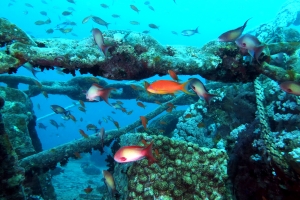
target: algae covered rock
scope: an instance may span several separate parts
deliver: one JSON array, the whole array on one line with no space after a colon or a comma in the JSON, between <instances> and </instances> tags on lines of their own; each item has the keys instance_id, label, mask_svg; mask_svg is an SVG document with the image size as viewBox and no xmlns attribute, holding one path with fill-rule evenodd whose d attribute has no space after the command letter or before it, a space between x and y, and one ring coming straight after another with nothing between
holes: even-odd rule
<instances>
[{"instance_id":1,"label":"algae covered rock","mask_svg":"<svg viewBox=\"0 0 300 200\"><path fill-rule=\"evenodd\" d=\"M121 136L121 138L129 137L123 141L129 142L125 145L130 145L134 143L142 146L141 139L144 139L148 142L154 141L153 151L158 152L154 154L157 162L149 166L147 159L131 163L127 170L127 176L129 187L120 183L118 186L123 191L125 186L129 199L136 199L137 197L141 199L149 199L149 197L156 199L189 199L198 198L216 199L214 198L223 199L227 198L226 181L228 177L227 174L227 163L228 157L225 150L212 149L199 147L195 148L196 144L181 141L173 148L172 152L176 152L175 154L171 153L171 142L174 146L174 140L160 135L158 136L152 136L145 134L138 133L134 134L126 134ZM117 164L115 168L118 168L124 164ZM124 175L115 174L115 177L124 176ZM163 145L157 145L157 143L163 143ZM126 144L121 143L121 146Z\"/></svg>"}]
</instances>

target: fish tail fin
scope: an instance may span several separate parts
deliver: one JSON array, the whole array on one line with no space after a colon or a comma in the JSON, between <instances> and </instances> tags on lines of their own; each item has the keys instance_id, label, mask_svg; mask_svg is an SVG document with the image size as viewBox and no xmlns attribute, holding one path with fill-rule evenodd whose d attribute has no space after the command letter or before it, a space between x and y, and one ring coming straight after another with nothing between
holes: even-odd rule
<instances>
[{"instance_id":1,"label":"fish tail fin","mask_svg":"<svg viewBox=\"0 0 300 200\"><path fill-rule=\"evenodd\" d=\"M33 76L37 79L38 79L36 76L37 73L40 72L42 72L34 69L32 71Z\"/></svg>"},{"instance_id":2,"label":"fish tail fin","mask_svg":"<svg viewBox=\"0 0 300 200\"><path fill-rule=\"evenodd\" d=\"M180 85L180 90L186 93L187 94L191 95L195 95L195 94L188 91L189 87L190 80L189 80L184 83Z\"/></svg>"},{"instance_id":3,"label":"fish tail fin","mask_svg":"<svg viewBox=\"0 0 300 200\"><path fill-rule=\"evenodd\" d=\"M196 32L194 33L199 33L198 30L199 26L194 30Z\"/></svg>"},{"instance_id":4,"label":"fish tail fin","mask_svg":"<svg viewBox=\"0 0 300 200\"><path fill-rule=\"evenodd\" d=\"M243 26L243 30L244 30L246 26L248 21L254 17L252 17L247 20L246 21Z\"/></svg>"},{"instance_id":5,"label":"fish tail fin","mask_svg":"<svg viewBox=\"0 0 300 200\"><path fill-rule=\"evenodd\" d=\"M105 56L107 55L107 52L110 47L111 49L111 46L103 45L102 44L101 49L102 51Z\"/></svg>"},{"instance_id":6,"label":"fish tail fin","mask_svg":"<svg viewBox=\"0 0 300 200\"><path fill-rule=\"evenodd\" d=\"M154 157L152 153L153 140L144 150L145 156L148 160L148 164L149 166L153 163L158 161L154 158Z\"/></svg>"},{"instance_id":7,"label":"fish tail fin","mask_svg":"<svg viewBox=\"0 0 300 200\"><path fill-rule=\"evenodd\" d=\"M203 96L204 99L208 105L209 105L212 98L218 96L214 94L205 93Z\"/></svg>"},{"instance_id":8,"label":"fish tail fin","mask_svg":"<svg viewBox=\"0 0 300 200\"><path fill-rule=\"evenodd\" d=\"M105 89L100 89L98 90L98 94L107 104L111 106L112 105L108 102L108 98L110 94L111 90L115 90L115 88L107 88Z\"/></svg>"},{"instance_id":9,"label":"fish tail fin","mask_svg":"<svg viewBox=\"0 0 300 200\"><path fill-rule=\"evenodd\" d=\"M259 63L258 59L262 52L264 48L264 45L260 45L262 46L255 47L254 52L256 53L254 53L256 61L260 64L260 61Z\"/></svg>"},{"instance_id":10,"label":"fish tail fin","mask_svg":"<svg viewBox=\"0 0 300 200\"><path fill-rule=\"evenodd\" d=\"M108 25L111 23L106 23L105 25L108 30Z\"/></svg>"}]
</instances>

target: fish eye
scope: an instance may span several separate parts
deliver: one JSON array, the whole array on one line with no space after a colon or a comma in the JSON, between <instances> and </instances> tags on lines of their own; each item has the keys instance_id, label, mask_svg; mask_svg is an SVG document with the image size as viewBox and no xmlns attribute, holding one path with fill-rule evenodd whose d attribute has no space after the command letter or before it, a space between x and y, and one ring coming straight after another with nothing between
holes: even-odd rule
<instances>
[{"instance_id":1,"label":"fish eye","mask_svg":"<svg viewBox=\"0 0 300 200\"><path fill-rule=\"evenodd\" d=\"M246 47L246 43L242 43L242 46L245 47Z\"/></svg>"}]
</instances>

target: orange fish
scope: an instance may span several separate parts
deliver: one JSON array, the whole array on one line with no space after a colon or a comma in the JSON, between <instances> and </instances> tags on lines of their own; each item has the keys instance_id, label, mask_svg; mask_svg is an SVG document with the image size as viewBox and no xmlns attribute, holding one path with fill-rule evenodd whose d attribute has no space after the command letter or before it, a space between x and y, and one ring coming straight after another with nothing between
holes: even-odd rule
<instances>
[{"instance_id":1,"label":"orange fish","mask_svg":"<svg viewBox=\"0 0 300 200\"><path fill-rule=\"evenodd\" d=\"M160 155L158 149L155 149L155 153L156 157L158 157L159 159Z\"/></svg>"},{"instance_id":2,"label":"orange fish","mask_svg":"<svg viewBox=\"0 0 300 200\"><path fill-rule=\"evenodd\" d=\"M172 70L168 70L168 72L172 79L176 81L177 83L179 80L177 74Z\"/></svg>"},{"instance_id":3,"label":"orange fish","mask_svg":"<svg viewBox=\"0 0 300 200\"><path fill-rule=\"evenodd\" d=\"M167 103L167 106L171 108L175 108L176 110L176 106L172 103Z\"/></svg>"},{"instance_id":4,"label":"orange fish","mask_svg":"<svg viewBox=\"0 0 300 200\"><path fill-rule=\"evenodd\" d=\"M141 141L144 145L145 146L149 145L148 144L145 139L142 139Z\"/></svg>"},{"instance_id":5,"label":"orange fish","mask_svg":"<svg viewBox=\"0 0 300 200\"><path fill-rule=\"evenodd\" d=\"M75 152L74 154L77 159L78 159L82 158L80 154L81 153Z\"/></svg>"},{"instance_id":6,"label":"orange fish","mask_svg":"<svg viewBox=\"0 0 300 200\"><path fill-rule=\"evenodd\" d=\"M165 110L170 113L171 111L172 113L173 107L170 107Z\"/></svg>"},{"instance_id":7,"label":"orange fish","mask_svg":"<svg viewBox=\"0 0 300 200\"><path fill-rule=\"evenodd\" d=\"M141 121L143 126L144 126L144 129L147 129L147 125L148 121L144 116L140 116Z\"/></svg>"},{"instance_id":8,"label":"orange fish","mask_svg":"<svg viewBox=\"0 0 300 200\"><path fill-rule=\"evenodd\" d=\"M185 119L190 118L193 116L190 114L186 114L184 117Z\"/></svg>"},{"instance_id":9,"label":"orange fish","mask_svg":"<svg viewBox=\"0 0 300 200\"><path fill-rule=\"evenodd\" d=\"M206 89L202 82L198 79L197 78L193 78L188 81L190 81L190 85L193 90L195 91L198 96L204 98L205 101L209 104L209 103L212 98L216 96L217 95L211 94L209 94Z\"/></svg>"},{"instance_id":10,"label":"orange fish","mask_svg":"<svg viewBox=\"0 0 300 200\"><path fill-rule=\"evenodd\" d=\"M80 134L85 138L89 138L89 136L81 129L79 129Z\"/></svg>"},{"instance_id":11,"label":"orange fish","mask_svg":"<svg viewBox=\"0 0 300 200\"><path fill-rule=\"evenodd\" d=\"M167 125L167 123L166 122L161 120L161 121L158 122L163 125Z\"/></svg>"},{"instance_id":12,"label":"orange fish","mask_svg":"<svg viewBox=\"0 0 300 200\"><path fill-rule=\"evenodd\" d=\"M102 172L104 179L104 181L111 194L112 197L115 196L115 195L117 192L115 185L114 179L111 173L106 170L103 170Z\"/></svg>"},{"instance_id":13,"label":"orange fish","mask_svg":"<svg viewBox=\"0 0 300 200\"><path fill-rule=\"evenodd\" d=\"M300 83L293 81L288 81L281 83L280 86L281 89L286 92L292 94L299 96L300 94Z\"/></svg>"},{"instance_id":14,"label":"orange fish","mask_svg":"<svg viewBox=\"0 0 300 200\"><path fill-rule=\"evenodd\" d=\"M146 106L141 102L137 102L137 105L145 109Z\"/></svg>"},{"instance_id":15,"label":"orange fish","mask_svg":"<svg viewBox=\"0 0 300 200\"><path fill-rule=\"evenodd\" d=\"M84 189L84 192L87 194L91 193L93 189L93 187L92 189L89 185L88 187Z\"/></svg>"},{"instance_id":16,"label":"orange fish","mask_svg":"<svg viewBox=\"0 0 300 200\"><path fill-rule=\"evenodd\" d=\"M156 100L154 102L159 105L161 105L161 102L160 102Z\"/></svg>"},{"instance_id":17,"label":"orange fish","mask_svg":"<svg viewBox=\"0 0 300 200\"><path fill-rule=\"evenodd\" d=\"M148 91L155 94L174 94L178 92L178 91L182 91L188 94L194 95L192 94L194 93L190 93L187 89L188 89L188 85L190 81L188 81L182 84L178 83L174 81L166 80L160 80L154 82L147 87L147 91Z\"/></svg>"},{"instance_id":18,"label":"orange fish","mask_svg":"<svg viewBox=\"0 0 300 200\"><path fill-rule=\"evenodd\" d=\"M199 122L201 123L198 123L197 127L200 128L206 127L205 126L205 124L203 122Z\"/></svg>"},{"instance_id":19,"label":"orange fish","mask_svg":"<svg viewBox=\"0 0 300 200\"><path fill-rule=\"evenodd\" d=\"M113 121L114 125L117 127L118 131L120 127L118 122L117 121Z\"/></svg>"}]
</instances>

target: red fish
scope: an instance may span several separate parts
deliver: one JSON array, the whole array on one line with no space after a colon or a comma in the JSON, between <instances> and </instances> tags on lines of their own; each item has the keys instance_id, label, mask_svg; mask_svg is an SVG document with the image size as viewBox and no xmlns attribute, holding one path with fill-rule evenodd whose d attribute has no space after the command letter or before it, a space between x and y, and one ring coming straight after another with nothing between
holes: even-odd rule
<instances>
[{"instance_id":1,"label":"red fish","mask_svg":"<svg viewBox=\"0 0 300 200\"><path fill-rule=\"evenodd\" d=\"M141 121L143 126L144 126L144 129L147 129L147 125L148 121L146 117L142 116L140 116Z\"/></svg>"},{"instance_id":2,"label":"red fish","mask_svg":"<svg viewBox=\"0 0 300 200\"><path fill-rule=\"evenodd\" d=\"M179 80L177 74L172 70L168 70L168 72L172 79L178 82Z\"/></svg>"},{"instance_id":3,"label":"red fish","mask_svg":"<svg viewBox=\"0 0 300 200\"><path fill-rule=\"evenodd\" d=\"M281 83L280 86L281 89L286 92L292 94L299 96L300 96L300 83L293 81L288 81Z\"/></svg>"},{"instance_id":4,"label":"red fish","mask_svg":"<svg viewBox=\"0 0 300 200\"><path fill-rule=\"evenodd\" d=\"M99 97L101 97L107 104L111 106L112 105L108 102L108 98L110 94L111 90L115 90L115 88L104 88L101 86L95 83L89 88L89 89L86 94L86 98L90 101L99 101Z\"/></svg>"},{"instance_id":5,"label":"red fish","mask_svg":"<svg viewBox=\"0 0 300 200\"><path fill-rule=\"evenodd\" d=\"M148 91L155 94L173 94L181 90L182 91L188 94L194 95L193 94L193 93L188 92L187 88L189 81L186 82L182 84L178 83L174 81L166 80L158 80L160 81L156 81L148 86L147 88L147 92Z\"/></svg>"},{"instance_id":6,"label":"red fish","mask_svg":"<svg viewBox=\"0 0 300 200\"><path fill-rule=\"evenodd\" d=\"M107 55L107 50L112 46L108 46L104 44L104 39L102 33L99 29L95 28L93 28L92 31L94 39L94 40L98 46L102 51L105 56Z\"/></svg>"},{"instance_id":7,"label":"red fish","mask_svg":"<svg viewBox=\"0 0 300 200\"><path fill-rule=\"evenodd\" d=\"M236 40L236 39L240 37L245 28L247 24L247 22L252 18L249 18L244 24L244 25L235 29L231 30L228 31L222 34L218 37L219 41L226 42L232 42Z\"/></svg>"},{"instance_id":8,"label":"red fish","mask_svg":"<svg viewBox=\"0 0 300 200\"><path fill-rule=\"evenodd\" d=\"M210 100L217 95L212 94L209 94L206 89L202 82L198 79L197 78L193 78L191 79L190 80L190 87L195 91L198 96L204 98L207 103L209 104Z\"/></svg>"},{"instance_id":9,"label":"red fish","mask_svg":"<svg viewBox=\"0 0 300 200\"><path fill-rule=\"evenodd\" d=\"M145 147L143 146L126 146L122 147L118 150L114 156L114 159L116 162L123 163L131 162L141 160L141 159L146 158L148 159L148 164L150 165L155 162L156 162L156 160L153 156L152 151L153 140L149 145Z\"/></svg>"},{"instance_id":10,"label":"red fish","mask_svg":"<svg viewBox=\"0 0 300 200\"><path fill-rule=\"evenodd\" d=\"M244 34L235 41L236 44L243 50L247 50L250 55L257 60L258 64L259 63L258 59L262 52L264 48L264 47L259 40L255 36L248 34Z\"/></svg>"}]
</instances>

